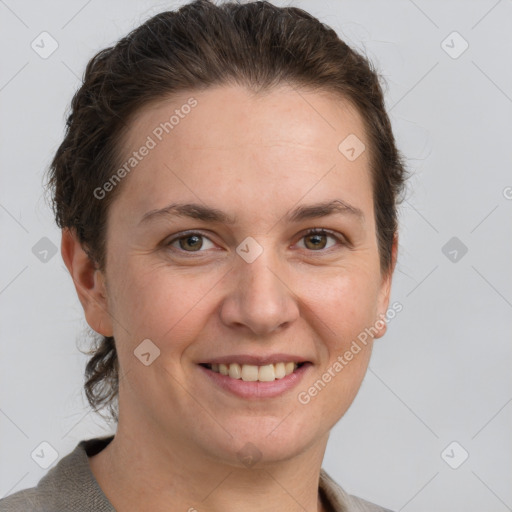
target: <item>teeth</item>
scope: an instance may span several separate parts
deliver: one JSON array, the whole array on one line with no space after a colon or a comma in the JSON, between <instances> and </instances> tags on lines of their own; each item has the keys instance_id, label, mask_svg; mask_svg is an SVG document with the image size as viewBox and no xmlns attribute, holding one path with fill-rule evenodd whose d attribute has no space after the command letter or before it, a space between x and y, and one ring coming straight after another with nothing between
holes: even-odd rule
<instances>
[{"instance_id":1,"label":"teeth","mask_svg":"<svg viewBox=\"0 0 512 512\"><path fill-rule=\"evenodd\" d=\"M274 365L275 378L278 379L283 378L286 374L286 368L284 363L282 362L280 362Z\"/></svg>"},{"instance_id":2,"label":"teeth","mask_svg":"<svg viewBox=\"0 0 512 512\"><path fill-rule=\"evenodd\" d=\"M236 379L240 379L242 374L240 365L236 363L234 363L229 365L229 377Z\"/></svg>"},{"instance_id":3,"label":"teeth","mask_svg":"<svg viewBox=\"0 0 512 512\"><path fill-rule=\"evenodd\" d=\"M272 364L271 364L259 367L258 374L258 380L261 381L274 381L275 379L275 372L274 365Z\"/></svg>"},{"instance_id":4,"label":"teeth","mask_svg":"<svg viewBox=\"0 0 512 512\"><path fill-rule=\"evenodd\" d=\"M286 364L285 362L285 374L287 375L293 372L295 369L296 368L295 363L291 362L287 362Z\"/></svg>"},{"instance_id":5,"label":"teeth","mask_svg":"<svg viewBox=\"0 0 512 512\"><path fill-rule=\"evenodd\" d=\"M298 366L298 364L293 362L279 362L279 363L260 366L247 364L241 365L237 363L225 364L222 363L210 365L212 371L228 376L235 379L242 379L243 381L256 382L254 381L267 382L273 381L276 379L280 379L292 373Z\"/></svg>"},{"instance_id":6,"label":"teeth","mask_svg":"<svg viewBox=\"0 0 512 512\"><path fill-rule=\"evenodd\" d=\"M252 382L257 381L259 377L259 373L258 366L252 365L243 365L242 367L241 376L242 380L246 381L250 381Z\"/></svg>"}]
</instances>

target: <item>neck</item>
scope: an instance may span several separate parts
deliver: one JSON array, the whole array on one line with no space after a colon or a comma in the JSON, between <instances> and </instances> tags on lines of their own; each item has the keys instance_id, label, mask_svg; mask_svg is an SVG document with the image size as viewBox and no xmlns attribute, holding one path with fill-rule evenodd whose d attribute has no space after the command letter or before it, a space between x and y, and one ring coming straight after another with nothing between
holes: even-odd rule
<instances>
[{"instance_id":1,"label":"neck","mask_svg":"<svg viewBox=\"0 0 512 512\"><path fill-rule=\"evenodd\" d=\"M317 443L284 461L260 461L252 467L236 465L204 453L188 440L168 433L164 435L146 425L141 425L130 418L128 430L120 414L118 428L114 438L104 450L89 459L91 470L103 491L117 512L136 510L168 511L172 503L172 509L190 512L233 512L243 510L247 512L323 512L324 508L319 497L318 488L320 470L328 437L328 433Z\"/></svg>"}]
</instances>

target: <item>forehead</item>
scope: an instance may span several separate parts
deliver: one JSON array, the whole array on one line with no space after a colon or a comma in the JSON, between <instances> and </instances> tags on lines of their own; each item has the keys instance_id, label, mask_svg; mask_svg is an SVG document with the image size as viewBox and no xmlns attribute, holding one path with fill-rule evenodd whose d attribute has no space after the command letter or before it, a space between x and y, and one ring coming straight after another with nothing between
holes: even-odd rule
<instances>
[{"instance_id":1,"label":"forehead","mask_svg":"<svg viewBox=\"0 0 512 512\"><path fill-rule=\"evenodd\" d=\"M293 144L314 150L337 154L339 142L350 134L357 134L362 140L365 136L363 122L358 112L348 100L334 93L325 91L308 91L285 85L280 86L261 93L255 93L242 86L225 85L194 92L182 92L150 103L137 112L131 120L123 145L125 149L136 147L148 135L152 135L157 143L175 140L175 152L181 149L226 148L255 144L271 146Z\"/></svg>"},{"instance_id":2,"label":"forehead","mask_svg":"<svg viewBox=\"0 0 512 512\"><path fill-rule=\"evenodd\" d=\"M350 137L355 136L366 144L363 121L355 108L344 98L329 92L314 92L282 86L257 95L242 86L221 86L193 92L183 92L145 106L131 120L123 144L123 152L126 158L151 139L152 148L131 173L127 181L132 209L137 210L148 209L169 202L169 197L179 188L184 193L198 196L202 201L214 189L216 198L227 198L234 193L234 185L243 183L255 194L265 194L261 188L274 189L274 195L288 193L296 201L316 183L322 183L312 193L318 192L324 187L346 187L351 194L357 189L371 189L367 168L368 158L366 151L354 161L350 161L340 150L340 143ZM335 167L336 172L328 172Z\"/></svg>"}]
</instances>

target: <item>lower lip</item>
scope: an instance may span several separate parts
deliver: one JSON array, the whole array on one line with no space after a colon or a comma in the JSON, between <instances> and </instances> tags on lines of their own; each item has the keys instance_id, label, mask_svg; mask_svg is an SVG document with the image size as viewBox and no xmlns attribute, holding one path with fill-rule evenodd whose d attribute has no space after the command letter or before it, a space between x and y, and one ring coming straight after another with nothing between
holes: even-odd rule
<instances>
[{"instance_id":1,"label":"lower lip","mask_svg":"<svg viewBox=\"0 0 512 512\"><path fill-rule=\"evenodd\" d=\"M251 381L244 381L241 379L235 379L213 371L205 367L198 365L199 369L214 383L223 389L241 398L248 399L270 398L278 396L298 385L306 372L308 372L313 363L307 362L290 374L280 379L268 382Z\"/></svg>"}]
</instances>

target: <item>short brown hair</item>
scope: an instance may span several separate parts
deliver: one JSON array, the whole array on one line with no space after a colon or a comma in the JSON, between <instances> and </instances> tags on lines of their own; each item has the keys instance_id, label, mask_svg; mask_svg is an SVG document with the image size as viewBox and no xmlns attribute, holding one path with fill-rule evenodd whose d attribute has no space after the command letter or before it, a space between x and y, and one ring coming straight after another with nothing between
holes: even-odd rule
<instances>
[{"instance_id":1,"label":"short brown hair","mask_svg":"<svg viewBox=\"0 0 512 512\"><path fill-rule=\"evenodd\" d=\"M195 0L174 11L159 13L118 41L114 46L101 50L88 62L82 85L73 97L66 125L66 134L51 163L49 170L48 188L52 190L52 204L58 226L72 228L97 269L104 270L106 263L106 220L109 207L121 191L121 183L99 201L93 191L108 181L122 161L121 146L132 117L146 105L178 92L200 90L216 85L242 85L258 93L286 83L302 89L332 92L354 105L364 121L369 145L375 214L381 271L390 272L393 239L398 230L397 209L405 188L406 171L396 146L377 73L369 61L342 41L333 30L305 11L294 7L277 7L266 1L214 4L208 0ZM95 411L107 406L113 419L118 421L118 363L114 337L101 336L86 366L85 395Z\"/></svg>"}]
</instances>

